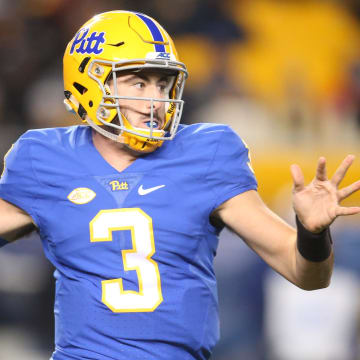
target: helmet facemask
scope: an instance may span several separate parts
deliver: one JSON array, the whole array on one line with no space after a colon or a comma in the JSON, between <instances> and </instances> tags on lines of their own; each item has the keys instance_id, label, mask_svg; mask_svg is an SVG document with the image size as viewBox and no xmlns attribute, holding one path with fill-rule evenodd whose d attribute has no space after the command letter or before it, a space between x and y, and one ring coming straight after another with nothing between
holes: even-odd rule
<instances>
[{"instance_id":1,"label":"helmet facemask","mask_svg":"<svg viewBox=\"0 0 360 360\"><path fill-rule=\"evenodd\" d=\"M88 72L89 77L98 83L102 93L102 97L96 115L96 120L103 125L97 124L87 117L86 121L103 135L115 141L123 143L133 150L140 152L151 152L162 145L164 140L172 140L176 133L182 114L184 101L181 100L185 81L187 74L185 69L180 67L181 63L176 62L164 65L163 61L146 61L139 59L143 64L131 62L119 62L115 63L102 60L95 60L89 65ZM172 84L168 91L169 95L168 98L152 98L124 96L119 95L117 84L118 74L147 72L145 71L157 72L174 77ZM149 129L136 127L132 125L130 120L125 117L120 104L121 100L127 100L134 101L135 107L137 101L150 101L150 110ZM158 122L154 115L154 102L161 102L165 103L165 118L160 129L156 129L156 122ZM107 67L111 67L104 85L96 74L97 72L101 74L103 69ZM110 90L109 83L111 79L113 86L113 91Z\"/></svg>"}]
</instances>

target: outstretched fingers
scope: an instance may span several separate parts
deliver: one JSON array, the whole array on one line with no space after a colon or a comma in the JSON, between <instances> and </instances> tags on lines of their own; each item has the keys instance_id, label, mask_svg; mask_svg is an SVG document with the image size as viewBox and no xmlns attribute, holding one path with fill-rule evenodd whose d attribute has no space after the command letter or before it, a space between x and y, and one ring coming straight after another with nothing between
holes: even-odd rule
<instances>
[{"instance_id":1,"label":"outstretched fingers","mask_svg":"<svg viewBox=\"0 0 360 360\"><path fill-rule=\"evenodd\" d=\"M341 182L346 174L347 171L353 162L355 157L354 155L347 155L338 168L332 178L331 181L337 188Z\"/></svg>"},{"instance_id":2,"label":"outstretched fingers","mask_svg":"<svg viewBox=\"0 0 360 360\"><path fill-rule=\"evenodd\" d=\"M337 216L341 216L354 215L360 213L360 207L338 207L336 213Z\"/></svg>"},{"instance_id":3,"label":"outstretched fingers","mask_svg":"<svg viewBox=\"0 0 360 360\"><path fill-rule=\"evenodd\" d=\"M326 160L324 157L320 157L318 161L318 164L316 172L316 180L322 181L326 181L327 179L326 164Z\"/></svg>"},{"instance_id":4,"label":"outstretched fingers","mask_svg":"<svg viewBox=\"0 0 360 360\"><path fill-rule=\"evenodd\" d=\"M359 180L346 187L342 189L338 190L338 196L339 202L345 199L352 194L360 189L360 180Z\"/></svg>"},{"instance_id":5,"label":"outstretched fingers","mask_svg":"<svg viewBox=\"0 0 360 360\"><path fill-rule=\"evenodd\" d=\"M291 165L290 169L293 181L294 187L294 191L297 192L298 192L304 189L304 177L300 167L298 165L294 164L292 165Z\"/></svg>"}]
</instances>

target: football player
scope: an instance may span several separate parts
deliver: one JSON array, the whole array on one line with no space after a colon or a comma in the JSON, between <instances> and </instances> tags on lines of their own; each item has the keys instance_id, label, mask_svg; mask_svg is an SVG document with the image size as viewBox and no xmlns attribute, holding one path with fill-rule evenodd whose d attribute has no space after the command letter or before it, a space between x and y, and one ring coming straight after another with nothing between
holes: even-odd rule
<instances>
[{"instance_id":1,"label":"football player","mask_svg":"<svg viewBox=\"0 0 360 360\"><path fill-rule=\"evenodd\" d=\"M341 207L339 202L359 189L360 181L338 190L340 183L353 160L353 156L346 157L331 180L326 177L325 158L320 158L314 180L306 187L300 168L294 164L291 169L294 184L293 203L297 218L297 229L292 228L265 206L257 192L257 184L250 163L248 150L240 138L227 126L212 124L179 125L183 107L182 93L187 76L186 66L180 62L171 38L159 23L144 14L126 11L112 11L97 15L82 26L67 46L64 57L65 106L80 117L84 125L28 131L18 139L5 157L5 167L0 183L0 226L1 246L35 229L40 235L46 256L55 267L56 287L55 304L56 334L53 360L87 359L110 360L183 360L208 359L219 337L217 292L213 264L219 233L225 225L233 230L275 270L300 288L311 290L328 286L333 264L333 255L329 227L337 216L360 213L360 207Z\"/></svg>"}]
</instances>

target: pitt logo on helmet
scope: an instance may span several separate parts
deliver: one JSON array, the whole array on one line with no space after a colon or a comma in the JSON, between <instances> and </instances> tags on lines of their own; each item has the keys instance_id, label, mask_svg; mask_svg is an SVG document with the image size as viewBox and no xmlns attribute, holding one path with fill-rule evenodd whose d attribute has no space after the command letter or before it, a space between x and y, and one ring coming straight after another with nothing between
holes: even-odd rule
<instances>
[{"instance_id":1,"label":"pitt logo on helmet","mask_svg":"<svg viewBox=\"0 0 360 360\"><path fill-rule=\"evenodd\" d=\"M89 29L87 28L83 28L77 33L75 37L72 45L70 50L70 54L73 54L75 49L75 52L83 54L99 54L103 52L103 49L99 48L101 44L105 43L105 32L92 32L88 37Z\"/></svg>"}]
</instances>

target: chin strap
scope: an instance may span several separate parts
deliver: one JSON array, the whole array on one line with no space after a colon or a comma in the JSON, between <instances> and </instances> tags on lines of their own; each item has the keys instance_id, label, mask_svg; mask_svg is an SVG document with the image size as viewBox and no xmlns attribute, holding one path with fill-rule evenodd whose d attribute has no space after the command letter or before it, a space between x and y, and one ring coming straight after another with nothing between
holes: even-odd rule
<instances>
[{"instance_id":1,"label":"chin strap","mask_svg":"<svg viewBox=\"0 0 360 360\"><path fill-rule=\"evenodd\" d=\"M98 125L87 116L86 120L91 127L102 135L112 140L117 142L122 143L132 150L141 153L149 153L154 151L163 144L163 141L156 140L152 139L147 139L143 137L136 135L131 134L129 137L126 131L119 135L113 134L108 131L104 130L101 126Z\"/></svg>"},{"instance_id":2,"label":"chin strap","mask_svg":"<svg viewBox=\"0 0 360 360\"><path fill-rule=\"evenodd\" d=\"M141 153L149 153L154 151L163 144L163 139L152 138L151 136L164 137L165 135L165 130L153 130L153 132L149 131L149 134L145 133L145 129L135 128L139 134L135 134L130 131L124 130L118 135L106 130L101 126L96 123L84 112L80 111L81 105L77 102L76 98L69 93L64 101L64 105L68 111L76 114L75 109L79 106L78 115L82 118L83 122L87 122L93 129L102 135L116 142L122 143L132 150ZM125 129L130 127L130 124L126 118L121 113ZM102 125L112 127L111 122L106 122L99 119L104 124ZM118 127L114 126L114 129Z\"/></svg>"}]
</instances>

